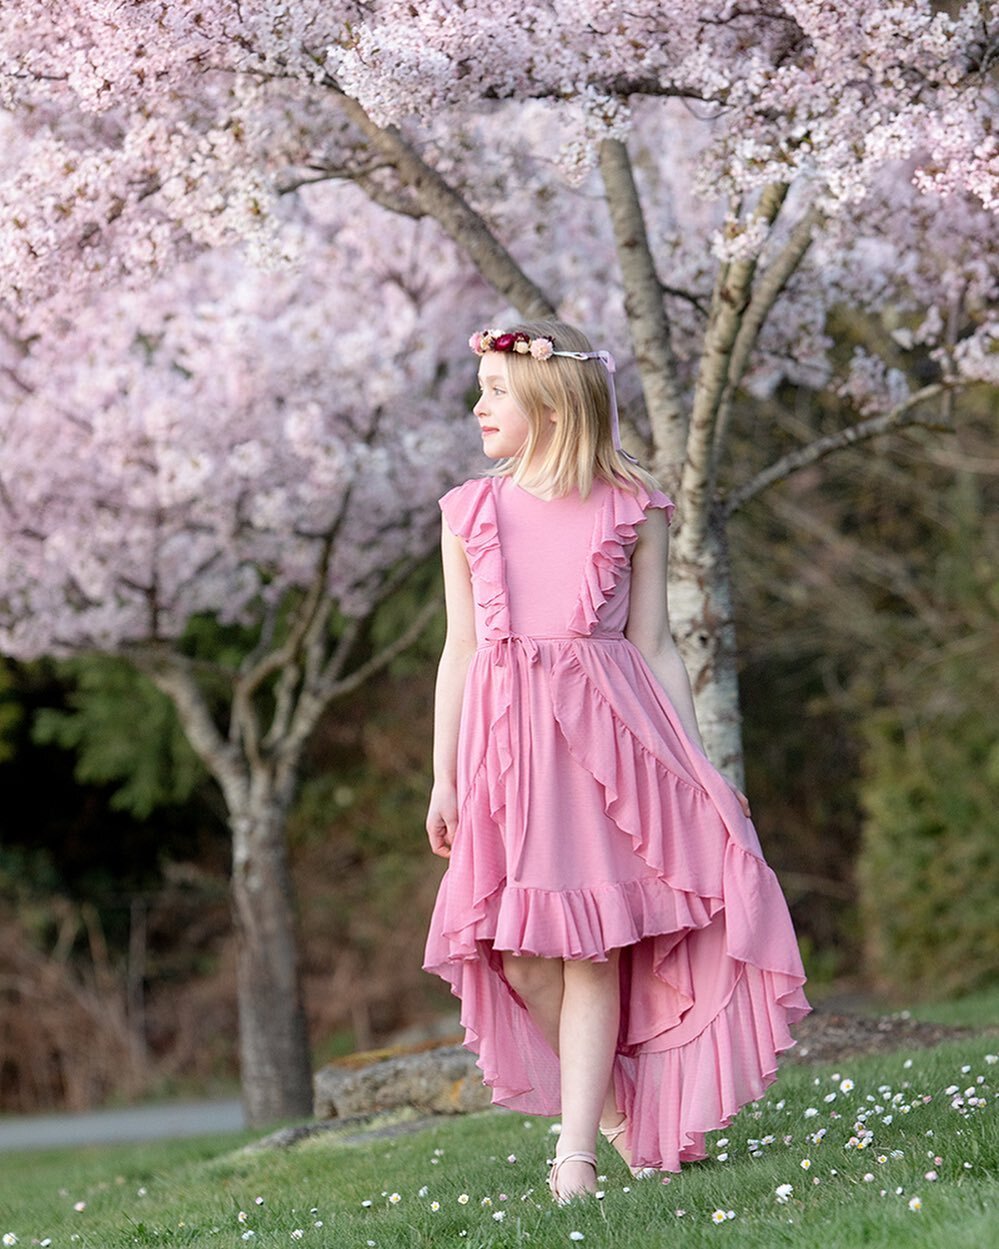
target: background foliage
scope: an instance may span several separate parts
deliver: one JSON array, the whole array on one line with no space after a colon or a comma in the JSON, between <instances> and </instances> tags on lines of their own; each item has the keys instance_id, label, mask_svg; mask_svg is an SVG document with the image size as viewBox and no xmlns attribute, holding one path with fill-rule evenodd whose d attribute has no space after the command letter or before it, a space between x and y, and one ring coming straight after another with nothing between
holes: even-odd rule
<instances>
[{"instance_id":1,"label":"background foliage","mask_svg":"<svg viewBox=\"0 0 999 1249\"><path fill-rule=\"evenodd\" d=\"M991 409L983 402L956 434L911 433L881 456L847 452L806 489L793 480L762 498L741 517L734 534L749 789L764 845L788 892L816 993L849 984L905 1000L999 982L999 959L990 903L999 893L996 850L999 771L994 732L999 603L996 479L990 468ZM229 846L214 792L192 766L160 697L123 665L91 660L6 667L10 758L0 769L7 804L3 814L3 1066L7 1106L75 1104L232 1078L236 1003L226 884ZM426 852L422 827L428 779L433 662L441 639L440 620L388 673L326 716L306 758L302 789L290 823L311 1035L317 1060L456 1018L453 1001L419 970L424 931L441 867ZM434 559L376 616L367 645L375 649L439 589ZM29 1078L20 1067L21 1101L10 1100L28 1034L44 1037L51 1060ZM9 989L30 962L59 966L31 995ZM105 1070L67 1079L69 1052L112 1056ZM785 424L824 419L782 395ZM201 630L198 654L227 645L225 636ZM59 1019L67 1026L44 1030L38 1021Z\"/></svg>"}]
</instances>

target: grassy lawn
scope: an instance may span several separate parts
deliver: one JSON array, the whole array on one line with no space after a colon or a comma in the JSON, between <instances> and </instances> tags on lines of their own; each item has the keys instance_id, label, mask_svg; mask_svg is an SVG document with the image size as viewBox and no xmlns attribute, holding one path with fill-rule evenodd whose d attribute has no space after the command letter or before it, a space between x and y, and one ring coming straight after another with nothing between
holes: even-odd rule
<instances>
[{"instance_id":1,"label":"grassy lawn","mask_svg":"<svg viewBox=\"0 0 999 1249\"><path fill-rule=\"evenodd\" d=\"M959 999L916 1006L911 1009L911 1013L915 1018L932 1022L957 1026L987 1027L999 1027L999 984Z\"/></svg>"},{"instance_id":2,"label":"grassy lawn","mask_svg":"<svg viewBox=\"0 0 999 1249\"><path fill-rule=\"evenodd\" d=\"M855 1249L859 1246L911 1246L929 1249L987 1249L999 1240L999 1041L993 1036L844 1063L840 1068L787 1067L762 1103L745 1109L730 1129L714 1135L711 1160L690 1166L667 1184L632 1181L610 1148L601 1153L604 1198L555 1208L544 1185L545 1161L556 1143L548 1121L498 1111L425 1126L396 1123L397 1135L350 1140L331 1132L280 1151L242 1152L249 1135L166 1144L13 1154L0 1157L0 1236L55 1249L116 1249L139 1245L203 1245L229 1249L280 1246L379 1247L587 1246L620 1249L710 1245ZM783 1202L776 1193L783 1184L792 1188Z\"/></svg>"}]
</instances>

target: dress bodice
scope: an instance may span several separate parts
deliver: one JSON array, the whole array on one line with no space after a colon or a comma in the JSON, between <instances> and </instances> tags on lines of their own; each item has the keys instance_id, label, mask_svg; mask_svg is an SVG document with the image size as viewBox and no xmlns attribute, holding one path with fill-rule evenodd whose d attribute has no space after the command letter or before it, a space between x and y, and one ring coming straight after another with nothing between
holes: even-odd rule
<instances>
[{"instance_id":1,"label":"dress bodice","mask_svg":"<svg viewBox=\"0 0 999 1249\"><path fill-rule=\"evenodd\" d=\"M440 505L450 529L463 541L471 572L479 643L501 640L510 636L549 637L620 636L627 624L631 571L630 556L648 507L660 507L671 515L674 505L659 491L618 489L599 479L585 500L577 493L545 500L520 487L510 476L470 480L444 496Z\"/></svg>"}]
</instances>

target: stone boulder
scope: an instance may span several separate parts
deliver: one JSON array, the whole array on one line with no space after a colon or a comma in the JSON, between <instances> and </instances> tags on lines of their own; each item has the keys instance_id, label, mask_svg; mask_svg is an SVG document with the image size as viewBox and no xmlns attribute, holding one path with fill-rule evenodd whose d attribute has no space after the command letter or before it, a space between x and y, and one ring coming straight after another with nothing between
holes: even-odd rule
<instances>
[{"instance_id":1,"label":"stone boulder","mask_svg":"<svg viewBox=\"0 0 999 1249\"><path fill-rule=\"evenodd\" d=\"M315 1117L320 1120L365 1115L406 1107L428 1114L469 1113L487 1108L491 1103L490 1092L482 1083L481 1073L475 1065L474 1055L460 1046L453 1045L400 1054L393 1053L383 1056L364 1056L369 1060L361 1064L358 1056L347 1062L334 1062L320 1069L314 1077Z\"/></svg>"}]
</instances>

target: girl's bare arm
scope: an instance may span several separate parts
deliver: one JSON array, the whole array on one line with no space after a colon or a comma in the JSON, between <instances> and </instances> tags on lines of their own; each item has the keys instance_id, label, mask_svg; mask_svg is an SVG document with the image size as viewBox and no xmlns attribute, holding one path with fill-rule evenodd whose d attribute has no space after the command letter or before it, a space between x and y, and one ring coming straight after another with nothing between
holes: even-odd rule
<instances>
[{"instance_id":1,"label":"girl's bare arm","mask_svg":"<svg viewBox=\"0 0 999 1249\"><path fill-rule=\"evenodd\" d=\"M632 556L632 576L629 617L625 635L642 654L675 709L688 736L703 752L703 744L697 722L689 678L670 631L668 612L667 573L669 545L669 532L664 513L657 508L649 512L644 523L640 526L638 540Z\"/></svg>"},{"instance_id":2,"label":"girl's bare arm","mask_svg":"<svg viewBox=\"0 0 999 1249\"><path fill-rule=\"evenodd\" d=\"M438 667L435 695L433 758L434 779L426 822L432 852L443 857L448 857L457 822L456 769L458 734L464 689L468 666L476 645L474 609L469 568L460 540L452 533L445 522L442 527L442 556L447 624L445 641Z\"/></svg>"}]
</instances>

